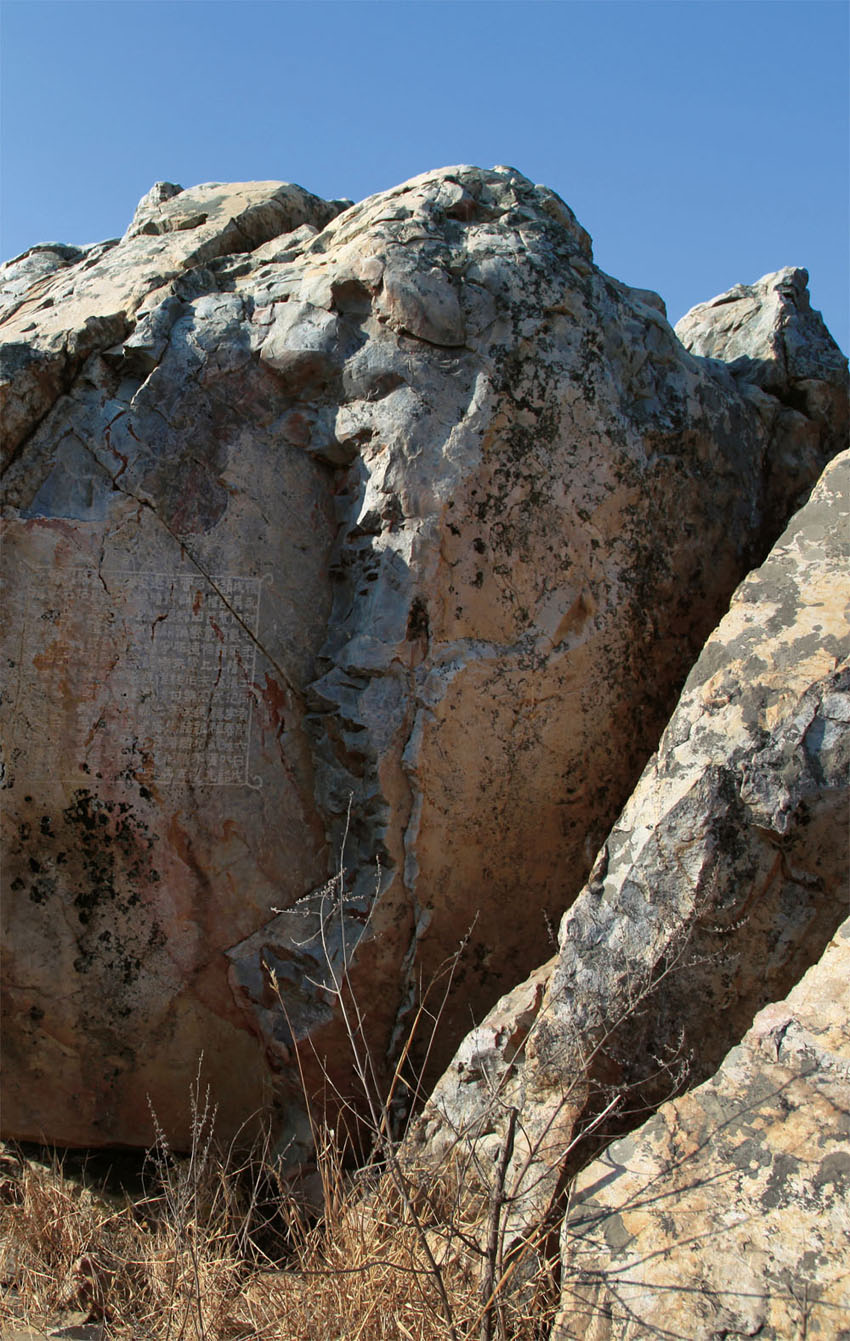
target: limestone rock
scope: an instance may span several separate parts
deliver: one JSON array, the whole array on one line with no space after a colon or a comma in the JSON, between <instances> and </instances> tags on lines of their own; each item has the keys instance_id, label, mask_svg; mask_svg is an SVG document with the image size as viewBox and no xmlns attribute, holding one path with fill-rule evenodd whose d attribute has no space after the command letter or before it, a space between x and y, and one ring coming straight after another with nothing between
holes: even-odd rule
<instances>
[{"instance_id":1,"label":"limestone rock","mask_svg":"<svg viewBox=\"0 0 850 1341\"><path fill-rule=\"evenodd\" d=\"M80 261L88 249L57 243L44 243L33 247L19 257L0 266L0 313L4 314L16 305L39 280L72 263Z\"/></svg>"},{"instance_id":2,"label":"limestone rock","mask_svg":"<svg viewBox=\"0 0 850 1341\"><path fill-rule=\"evenodd\" d=\"M654 296L611 280L592 265L589 239L563 201L513 171L458 167L431 173L347 209L282 183L153 188L122 240L53 260L14 296L1 325L8 367L4 560L9 578L4 663L6 1004L4 1119L9 1135L69 1142L146 1144L151 1134L147 1095L176 1144L188 1137L187 1094L201 1050L225 1134L261 1108L296 1154L304 1127L294 1043L318 1088L322 1065L348 1093L349 1044L333 1009L328 962L352 975L378 1068L403 1038L418 989L476 924L444 1012L436 1068L504 988L540 963L547 941L656 742L680 683L738 580L760 558L832 449L827 424L682 349ZM347 872L341 901L321 892L341 860ZM268 980L276 971L285 1014Z\"/></svg>"},{"instance_id":3,"label":"limestone rock","mask_svg":"<svg viewBox=\"0 0 850 1341\"><path fill-rule=\"evenodd\" d=\"M701 356L724 360L737 378L754 382L789 403L804 397L808 382L815 381L840 384L843 360L819 313L811 308L808 291L809 274L804 268L789 268L767 275L753 285L741 284L688 312L676 325L676 333L688 350Z\"/></svg>"},{"instance_id":4,"label":"limestone rock","mask_svg":"<svg viewBox=\"0 0 850 1341\"><path fill-rule=\"evenodd\" d=\"M552 1335L559 1341L588 1338L600 1341L664 1334L709 1341L724 1335L833 1338L845 1335L850 1306L848 1105L850 1101L850 923L846 921L819 961L783 1002L766 1006L711 1080L667 1105L634 1134L611 1145L576 1181L562 1235L562 1310Z\"/></svg>"},{"instance_id":5,"label":"limestone rock","mask_svg":"<svg viewBox=\"0 0 850 1341\"><path fill-rule=\"evenodd\" d=\"M686 313L674 329L686 348L695 354L724 361L744 392L774 420L774 452L787 480L802 465L805 472L811 471L813 460L802 458L797 411L821 423L830 455L846 447L849 429L846 362L832 339L819 312L810 307L807 270L791 267L766 275L754 285L740 285ZM785 409L776 422L776 398ZM793 445L789 454L783 445L788 434ZM759 395L759 387L772 394L768 400Z\"/></svg>"},{"instance_id":6,"label":"limestone rock","mask_svg":"<svg viewBox=\"0 0 850 1341\"><path fill-rule=\"evenodd\" d=\"M416 1141L435 1160L460 1143L484 1158L500 1148L511 1106L521 1114L508 1191L517 1197L513 1221L518 1234L547 1214L561 1181L589 1149L579 1137L613 1103L610 1120L594 1129L595 1140L669 1097L686 1080L693 1084L708 1077L765 1003L783 998L817 957L847 909L846 819L850 784L850 604L847 581L850 534L850 451L836 458L762 566L747 577L692 670L656 753L602 848L588 882L561 923L558 955L529 983L515 989L464 1041L419 1124Z\"/></svg>"},{"instance_id":7,"label":"limestone rock","mask_svg":"<svg viewBox=\"0 0 850 1341\"><path fill-rule=\"evenodd\" d=\"M75 249L48 244L0 267L0 292L10 290L13 300L2 313L2 362L0 366L0 414L4 463L13 458L23 441L62 395L70 390L87 357L107 349L133 331L135 317L152 293L185 274L195 274L207 263L229 252L245 252L306 222L321 226L336 212L335 207L290 184L253 182L241 184L209 184L187 191L168 183L157 183L139 205L131 227L120 244L115 239L92 248Z\"/></svg>"}]
</instances>

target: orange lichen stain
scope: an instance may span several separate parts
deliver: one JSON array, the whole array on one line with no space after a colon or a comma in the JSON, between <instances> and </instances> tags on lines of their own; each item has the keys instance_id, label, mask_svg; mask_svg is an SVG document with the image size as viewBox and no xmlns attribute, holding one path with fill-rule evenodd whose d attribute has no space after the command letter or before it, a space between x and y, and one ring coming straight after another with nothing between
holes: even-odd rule
<instances>
[{"instance_id":1,"label":"orange lichen stain","mask_svg":"<svg viewBox=\"0 0 850 1341\"><path fill-rule=\"evenodd\" d=\"M241 826L238 822L231 818L223 823L221 830L222 837L226 843L237 842L243 845L250 850L250 846Z\"/></svg>"},{"instance_id":2,"label":"orange lichen stain","mask_svg":"<svg viewBox=\"0 0 850 1341\"><path fill-rule=\"evenodd\" d=\"M494 444L498 442L499 438L499 431L505 427L507 420L505 414L501 414L494 417L490 425L486 431L481 441L480 451L482 458L486 458L492 452Z\"/></svg>"},{"instance_id":3,"label":"orange lichen stain","mask_svg":"<svg viewBox=\"0 0 850 1341\"><path fill-rule=\"evenodd\" d=\"M81 548L78 524L58 518L40 518L25 519L22 524L25 532L38 531L56 532L64 539L73 543L70 547L75 554ZM55 563L56 568L62 568L62 563Z\"/></svg>"},{"instance_id":4,"label":"orange lichen stain","mask_svg":"<svg viewBox=\"0 0 850 1341\"><path fill-rule=\"evenodd\" d=\"M197 870L197 859L194 851L191 837L179 823L180 811L172 814L167 831L167 841L182 862L191 870Z\"/></svg>"},{"instance_id":5,"label":"orange lichen stain","mask_svg":"<svg viewBox=\"0 0 850 1341\"><path fill-rule=\"evenodd\" d=\"M286 417L286 431L287 439L294 445L304 447L309 446L311 435L311 424L304 414L298 411L293 411Z\"/></svg>"},{"instance_id":6,"label":"orange lichen stain","mask_svg":"<svg viewBox=\"0 0 850 1341\"><path fill-rule=\"evenodd\" d=\"M93 742L98 732L104 728L106 720L102 717L98 717L92 724L87 733L83 742L83 750L87 759Z\"/></svg>"},{"instance_id":7,"label":"orange lichen stain","mask_svg":"<svg viewBox=\"0 0 850 1341\"><path fill-rule=\"evenodd\" d=\"M550 640L551 648L559 647L571 633L578 636L583 625L596 611L596 604L590 594L583 589L578 595L560 621Z\"/></svg>"},{"instance_id":8,"label":"orange lichen stain","mask_svg":"<svg viewBox=\"0 0 850 1341\"><path fill-rule=\"evenodd\" d=\"M270 726L275 734L275 738L279 738L285 727L285 709L287 705L287 698L285 690L266 672L265 679L265 687L260 686L260 694L266 710Z\"/></svg>"},{"instance_id":9,"label":"orange lichen stain","mask_svg":"<svg viewBox=\"0 0 850 1341\"><path fill-rule=\"evenodd\" d=\"M154 778L154 768L155 764L153 739L146 738L138 742L137 747L141 757L141 762L133 768L132 776L135 781L149 790L154 798L159 800L159 794L156 788Z\"/></svg>"},{"instance_id":10,"label":"orange lichen stain","mask_svg":"<svg viewBox=\"0 0 850 1341\"><path fill-rule=\"evenodd\" d=\"M43 674L56 676L55 682L60 693L64 696L69 695L71 691L66 676L69 663L69 650L65 642L59 638L47 645L43 652L37 653L32 657L32 663L37 670Z\"/></svg>"},{"instance_id":11,"label":"orange lichen stain","mask_svg":"<svg viewBox=\"0 0 850 1341\"><path fill-rule=\"evenodd\" d=\"M58 639L48 645L43 652L35 654L32 659L33 665L38 669L42 671L52 670L67 664L68 658L68 651L66 645Z\"/></svg>"},{"instance_id":12,"label":"orange lichen stain","mask_svg":"<svg viewBox=\"0 0 850 1341\"><path fill-rule=\"evenodd\" d=\"M120 476L128 468L128 456L120 452L113 444L111 438L111 423L105 428L105 439L107 447L111 454L121 461L121 467L113 477L113 482L117 481ZM122 412L111 422L114 422L126 412Z\"/></svg>"}]
</instances>

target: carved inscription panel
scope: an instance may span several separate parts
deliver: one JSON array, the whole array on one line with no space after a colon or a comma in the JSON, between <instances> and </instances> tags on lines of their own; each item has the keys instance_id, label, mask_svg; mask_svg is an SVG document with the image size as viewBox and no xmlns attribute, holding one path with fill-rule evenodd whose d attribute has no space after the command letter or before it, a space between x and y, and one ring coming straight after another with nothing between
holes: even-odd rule
<instances>
[{"instance_id":1,"label":"carved inscription panel","mask_svg":"<svg viewBox=\"0 0 850 1341\"><path fill-rule=\"evenodd\" d=\"M16 634L12 635L13 756L24 776L35 778L61 775L132 776L161 784L230 785L247 783L260 585L258 578L113 572L79 569L29 571Z\"/></svg>"}]
</instances>

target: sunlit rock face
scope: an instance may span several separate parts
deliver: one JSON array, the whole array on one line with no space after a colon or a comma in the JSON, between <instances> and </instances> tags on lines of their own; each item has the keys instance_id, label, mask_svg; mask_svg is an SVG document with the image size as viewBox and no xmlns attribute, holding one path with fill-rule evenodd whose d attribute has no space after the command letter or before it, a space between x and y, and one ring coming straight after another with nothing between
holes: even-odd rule
<instances>
[{"instance_id":1,"label":"sunlit rock face","mask_svg":"<svg viewBox=\"0 0 850 1341\"><path fill-rule=\"evenodd\" d=\"M762 565L747 576L693 667L657 750L602 846L587 883L561 921L558 954L505 996L460 1046L416 1128L414 1147L432 1164L460 1144L487 1170L503 1145L511 1108L519 1113L518 1135L507 1181L510 1235L520 1236L542 1221L592 1145L581 1133L598 1139L629 1127L675 1092L709 1078L766 1004L782 1000L821 954L847 913L846 823L850 796L850 451L836 457ZM710 1193L694 1234L712 1236L712 1222L739 1179L732 1152L750 1120L732 1118L772 1081L764 1057L739 1075L728 1063L700 1109L696 1094L667 1110L629 1149L655 1159L685 1113L694 1121L682 1174L701 1188L703 1138L712 1140ZM609 1268L620 1283L656 1260L645 1279L660 1291L669 1264L640 1231L640 1244L601 1264L602 1244L593 1228L594 1248L564 1240L565 1318L578 1272L585 1298ZM611 1178L598 1167L579 1182L573 1199L620 1210L631 1225L641 1221L639 1179ZM762 1168L774 1160L780 1184L782 1143L805 1163L796 1133L807 1125L801 1115L781 1135L782 1107L778 1089L764 1109L765 1150L753 1156ZM676 1236L701 1197L683 1197L682 1217L671 1230L664 1216L684 1187L672 1173L647 1216ZM809 1203L795 1172L782 1192L788 1215ZM849 996L845 982L832 1011L845 1054ZM823 1158L839 1141L846 1111L830 1118ZM581 1236L587 1215L601 1232L604 1217L584 1208L568 1232ZM757 1215L758 1176L742 1193L747 1213ZM575 1336L617 1336L617 1329L594 1331L588 1313ZM644 1323L656 1325L665 1306L660 1293ZM609 1171L621 1158L615 1145L605 1157ZM731 1229L721 1253L736 1253ZM628 1289L618 1302L643 1298ZM598 1307L613 1302L603 1288ZM849 1074L840 1080L846 1102Z\"/></svg>"},{"instance_id":2,"label":"sunlit rock face","mask_svg":"<svg viewBox=\"0 0 850 1341\"><path fill-rule=\"evenodd\" d=\"M345 1091L349 1046L326 981L347 960L378 1068L398 1048L419 988L473 927L444 1012L433 1070L501 992L534 967L655 742L680 684L737 582L762 555L837 444L836 411L847 374L840 359L819 371L808 399L794 403L682 348L658 298L611 280L593 265L589 239L559 197L510 170L460 167L429 174L353 207L279 183L153 188L121 240L82 250L49 244L0 269L4 352L6 629L4 647L6 1010L4 1125L9 1135L82 1144L149 1142L149 1100L176 1145L189 1138L188 1090L200 1053L226 1135L262 1110L283 1146L304 1131L294 1044L300 1041L309 1085L320 1083L315 1056ZM347 894L334 908L320 889L343 861ZM800 330L827 338L800 296Z\"/></svg>"},{"instance_id":3,"label":"sunlit rock face","mask_svg":"<svg viewBox=\"0 0 850 1341\"><path fill-rule=\"evenodd\" d=\"M562 1311L552 1334L560 1341L592 1337L596 1341L664 1331L708 1341L721 1334L838 1337L850 1310L846 1228L850 1161L847 1145L847 1101L850 1090L850 922L845 921L822 957L785 1000L765 1007L710 1081L674 1102L668 1103L640 1130L613 1145L581 1174L562 1234Z\"/></svg>"}]
</instances>

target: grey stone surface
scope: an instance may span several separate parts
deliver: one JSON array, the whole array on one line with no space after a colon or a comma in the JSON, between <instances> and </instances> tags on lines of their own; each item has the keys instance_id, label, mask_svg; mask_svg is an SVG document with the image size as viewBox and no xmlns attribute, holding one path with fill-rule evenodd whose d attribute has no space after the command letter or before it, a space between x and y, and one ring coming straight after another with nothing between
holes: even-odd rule
<instances>
[{"instance_id":1,"label":"grey stone surface","mask_svg":"<svg viewBox=\"0 0 850 1341\"><path fill-rule=\"evenodd\" d=\"M509 1185L516 1234L539 1222L554 1203L561 1181L591 1148L580 1134L613 1102L611 1118L594 1133L599 1137L660 1103L680 1087L708 1078L762 1006L783 997L817 958L848 910L847 818L850 783L850 452L835 459L768 557L738 588L728 612L702 650L652 760L598 855L587 884L561 922L558 953L526 984L513 990L465 1040L437 1087L415 1134L415 1148L436 1160L457 1146L474 1154L473 1166L486 1169L502 1144L511 1106L521 1115Z\"/></svg>"},{"instance_id":2,"label":"grey stone surface","mask_svg":"<svg viewBox=\"0 0 850 1341\"><path fill-rule=\"evenodd\" d=\"M3 316L6 440L4 561L10 583L4 714L7 1031L4 1118L9 1134L84 1144L149 1142L148 1096L175 1143L188 1139L188 1092L201 1050L225 1134L264 1108L284 1144L305 1130L293 1044L300 1040L311 1086L322 1089L322 1067L350 1093L349 1046L325 983L328 953L339 971L368 920L351 972L379 1068L404 1036L417 992L473 926L430 1060L434 1074L503 989L540 963L547 941L656 742L682 680L738 580L765 551L833 449L830 387L846 386L842 362L825 369L824 396L799 410L681 347L656 296L613 281L593 265L589 238L562 200L513 171L456 167L428 174L351 207L279 182L152 189L124 237L34 276ZM346 900L331 915L320 891L339 861L345 831ZM269 967L279 974L287 1019L269 985Z\"/></svg>"},{"instance_id":3,"label":"grey stone surface","mask_svg":"<svg viewBox=\"0 0 850 1341\"><path fill-rule=\"evenodd\" d=\"M663 1107L649 1122L625 1140L614 1142L577 1180L562 1233L562 1308L552 1335L559 1341L587 1338L622 1341L661 1335L708 1341L721 1336L841 1338L850 1319L850 1242L848 1216L850 1178L850 922L844 923L820 960L784 1000L766 1007L709 1082Z\"/></svg>"},{"instance_id":4,"label":"grey stone surface","mask_svg":"<svg viewBox=\"0 0 850 1341\"><path fill-rule=\"evenodd\" d=\"M695 354L724 361L736 377L758 384L782 399L793 401L796 392L803 398L810 380L839 384L844 362L819 313L811 307L808 290L809 275L805 269L788 267L749 285L740 284L704 304L697 305L678 322L675 331L686 347Z\"/></svg>"}]
</instances>

